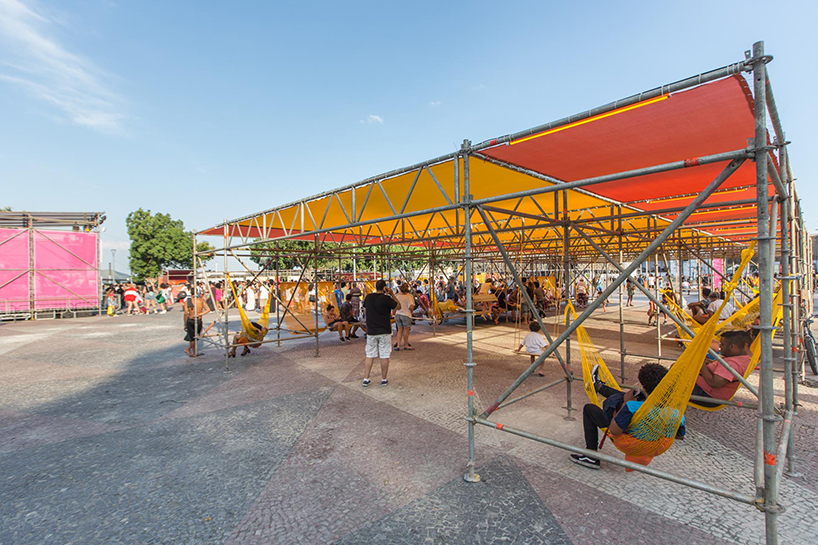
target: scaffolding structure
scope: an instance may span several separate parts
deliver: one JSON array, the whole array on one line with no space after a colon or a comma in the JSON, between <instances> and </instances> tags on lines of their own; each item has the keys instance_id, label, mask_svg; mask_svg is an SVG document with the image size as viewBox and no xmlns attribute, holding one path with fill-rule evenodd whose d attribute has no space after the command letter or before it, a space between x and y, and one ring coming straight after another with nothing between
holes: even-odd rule
<instances>
[{"instance_id":1,"label":"scaffolding structure","mask_svg":"<svg viewBox=\"0 0 818 545\"><path fill-rule=\"evenodd\" d=\"M46 212L0 211L0 320L52 319L94 315L102 313L102 284L100 274L99 230L106 217L103 212Z\"/></svg>"},{"instance_id":2,"label":"scaffolding structure","mask_svg":"<svg viewBox=\"0 0 818 545\"><path fill-rule=\"evenodd\" d=\"M468 451L465 480L476 483L474 427L482 426L597 459L747 504L765 513L767 544L778 543L779 484L784 475L795 476L794 440L799 390L805 371L799 332L812 313L812 250L787 154L787 142L774 100L763 42L756 42L741 61L632 96L544 125L475 144L466 139L458 151L207 229L196 235L223 237L222 247L207 253L223 257L226 272L229 256L241 262L252 254L270 256L265 268L278 267L278 256L296 257L302 261L301 279L314 297L316 357L318 353L318 261L327 257L372 258L384 276L391 274L393 259L428 259L427 275L434 277L441 258L461 262L466 289L466 348ZM650 468L505 425L495 419L498 410L563 383L566 389L566 418L572 419L571 334L609 297L618 291L621 380L626 380L622 285L647 263L657 271L675 260L681 277L684 262L696 262L696 271L724 275L712 265L713 258L737 260L750 241L756 240L761 324L760 388L756 388L711 350L710 354L758 399L758 404L732 404L757 413L754 495L718 487L692 478ZM533 313L550 345L489 407L478 409L474 403L474 267L490 270L501 264L519 286L522 276L543 270L556 277L567 293L581 266L605 267L617 277L553 340L541 317ZM773 288L776 275L782 284L784 396L776 400L773 387ZM512 394L547 357L555 355L565 374L560 380L513 399ZM217 332L202 338L227 352L232 347L226 310L219 314ZM662 303L657 281L654 290L635 281L633 285L692 337L693 332ZM283 318L292 304L275 289L276 311L275 343L300 336L281 337ZM213 280L203 270L194 235L194 280ZM312 250L278 249L277 242L285 240L310 241ZM662 333L657 322L657 359L662 360ZM519 290L529 308L536 308L526 290Z\"/></svg>"}]
</instances>

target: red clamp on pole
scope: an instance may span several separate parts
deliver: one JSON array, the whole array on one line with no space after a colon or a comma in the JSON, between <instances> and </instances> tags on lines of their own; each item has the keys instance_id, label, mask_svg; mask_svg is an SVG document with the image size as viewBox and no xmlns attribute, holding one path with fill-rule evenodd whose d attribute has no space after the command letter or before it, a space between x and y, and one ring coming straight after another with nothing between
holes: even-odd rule
<instances>
[{"instance_id":1,"label":"red clamp on pole","mask_svg":"<svg viewBox=\"0 0 818 545\"><path fill-rule=\"evenodd\" d=\"M738 407L741 408L743 406L741 401L738 401L737 404Z\"/></svg>"},{"instance_id":2,"label":"red clamp on pole","mask_svg":"<svg viewBox=\"0 0 818 545\"><path fill-rule=\"evenodd\" d=\"M497 423L496 422L495 427L496 429L501 430L503 429L503 424Z\"/></svg>"},{"instance_id":3,"label":"red clamp on pole","mask_svg":"<svg viewBox=\"0 0 818 545\"><path fill-rule=\"evenodd\" d=\"M499 404L497 403L495 403L486 410L486 415L488 415L492 413L498 408Z\"/></svg>"},{"instance_id":4,"label":"red clamp on pole","mask_svg":"<svg viewBox=\"0 0 818 545\"><path fill-rule=\"evenodd\" d=\"M688 159L684 160L684 166L685 168L697 166L699 165L699 158L695 158L691 159Z\"/></svg>"},{"instance_id":5,"label":"red clamp on pole","mask_svg":"<svg viewBox=\"0 0 818 545\"><path fill-rule=\"evenodd\" d=\"M497 139L493 139L490 141L490 145L495 145L497 143Z\"/></svg>"},{"instance_id":6,"label":"red clamp on pole","mask_svg":"<svg viewBox=\"0 0 818 545\"><path fill-rule=\"evenodd\" d=\"M468 396L472 396L474 395L474 391L472 390L467 390L467 394Z\"/></svg>"},{"instance_id":7,"label":"red clamp on pole","mask_svg":"<svg viewBox=\"0 0 818 545\"><path fill-rule=\"evenodd\" d=\"M776 456L774 453L764 452L764 461L766 465L772 465L772 466L776 465Z\"/></svg>"}]
</instances>

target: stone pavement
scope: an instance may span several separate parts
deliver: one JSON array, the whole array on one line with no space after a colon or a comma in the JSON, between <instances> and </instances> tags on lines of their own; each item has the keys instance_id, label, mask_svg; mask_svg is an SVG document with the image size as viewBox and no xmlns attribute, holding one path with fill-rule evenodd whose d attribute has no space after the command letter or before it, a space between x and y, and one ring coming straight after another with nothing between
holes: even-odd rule
<instances>
[{"instance_id":1,"label":"stone pavement","mask_svg":"<svg viewBox=\"0 0 818 545\"><path fill-rule=\"evenodd\" d=\"M0 544L216 543L574 543L763 543L764 516L751 507L612 466L594 472L570 463L566 452L482 427L476 429L479 485L463 482L466 458L464 330L458 323L439 326L435 335L423 324L412 331L414 352L394 352L388 387L361 388L364 339L341 345L333 333L321 335L321 356L315 359L313 339L292 340L231 360L231 372L225 372L223 355L208 347L197 360L184 357L179 309L166 315L0 324ZM719 412L687 411L689 437L655 460L651 466L751 494L755 421L753 411L729 408ZM797 468L804 476L783 480L780 526L781 543L815 543L818 532L815 510L818 500L815 445L818 440L818 390L802 388L803 409L796 428ZM510 325L479 325L475 332L475 400L478 408L488 407L524 368L528 360L511 352L521 335ZM565 421L565 387L555 387L493 414L495 421L582 446L581 420ZM618 369L618 338L615 306L594 317L587 328L609 362ZM627 309L628 348L632 353L655 354L654 330L645 325L644 308ZM555 361L544 378L532 377L518 391L524 393L561 376ZM626 374L632 379L642 360L628 357ZM585 401L581 387L574 386L572 402L579 409ZM670 355L679 351L669 343L662 349ZM777 374L778 394L784 386ZM736 398L751 401L746 392Z\"/></svg>"}]
</instances>

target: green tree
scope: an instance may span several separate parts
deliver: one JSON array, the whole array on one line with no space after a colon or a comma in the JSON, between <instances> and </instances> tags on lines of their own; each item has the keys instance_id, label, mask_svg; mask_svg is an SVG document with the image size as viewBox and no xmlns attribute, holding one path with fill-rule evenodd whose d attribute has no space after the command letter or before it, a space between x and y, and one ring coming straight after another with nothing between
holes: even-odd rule
<instances>
[{"instance_id":1,"label":"green tree","mask_svg":"<svg viewBox=\"0 0 818 545\"><path fill-rule=\"evenodd\" d=\"M278 265L280 269L291 269L298 268L302 265L310 269L314 267L313 256L314 245L313 241L281 240L277 244L282 254L290 255L280 255ZM356 259L358 271L367 271L380 270L383 265L383 259L390 254L409 251L418 252L418 248L393 244L389 245L366 247L358 250ZM355 245L344 243L325 242L320 244L318 263L318 268L335 270L339 267L338 250L344 250L343 255L340 260L340 268L346 272L353 272L353 260L349 252ZM410 258L390 257L387 262L394 268L399 268L405 272L421 268L427 261L427 256L422 252ZM260 266L264 266L269 259L274 259L274 253L267 253L263 252L276 247L276 242L259 242L251 246L251 260ZM275 263L272 263L269 268L275 270Z\"/></svg>"},{"instance_id":2,"label":"green tree","mask_svg":"<svg viewBox=\"0 0 818 545\"><path fill-rule=\"evenodd\" d=\"M129 261L131 272L138 279L157 277L164 268L193 268L193 234L189 231L185 231L183 221L174 220L167 214L158 213L154 215L150 210L140 209L127 215L126 224L131 243ZM205 252L214 249L208 242L197 243L197 252ZM211 259L211 255L202 257L204 261Z\"/></svg>"}]
</instances>

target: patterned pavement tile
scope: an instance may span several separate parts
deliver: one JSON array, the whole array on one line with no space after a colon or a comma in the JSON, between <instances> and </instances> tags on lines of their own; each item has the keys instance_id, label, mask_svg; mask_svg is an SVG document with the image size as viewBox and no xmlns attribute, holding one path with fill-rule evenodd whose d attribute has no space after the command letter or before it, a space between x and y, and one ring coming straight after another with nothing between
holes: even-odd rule
<instances>
[{"instance_id":1,"label":"patterned pavement tile","mask_svg":"<svg viewBox=\"0 0 818 545\"><path fill-rule=\"evenodd\" d=\"M461 463L455 462L463 451L462 437L371 399L359 392L340 386L335 391L250 510L229 541L234 544L279 542L318 543L334 540L376 518L384 515L462 474Z\"/></svg>"},{"instance_id":2,"label":"patterned pavement tile","mask_svg":"<svg viewBox=\"0 0 818 545\"><path fill-rule=\"evenodd\" d=\"M338 541L339 545L442 543L463 545L505 543L570 545L571 541L520 471L508 458L501 458L478 468L483 482L467 483L461 478L456 478L422 497Z\"/></svg>"},{"instance_id":3,"label":"patterned pavement tile","mask_svg":"<svg viewBox=\"0 0 818 545\"><path fill-rule=\"evenodd\" d=\"M304 392L235 409L141 427L29 449L24 456L17 452L0 456L0 521L0 543L18 544L69 543L96 544L119 543L220 543L233 528L327 398L328 388ZM278 418L275 426L267 425L272 413Z\"/></svg>"}]
</instances>

